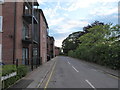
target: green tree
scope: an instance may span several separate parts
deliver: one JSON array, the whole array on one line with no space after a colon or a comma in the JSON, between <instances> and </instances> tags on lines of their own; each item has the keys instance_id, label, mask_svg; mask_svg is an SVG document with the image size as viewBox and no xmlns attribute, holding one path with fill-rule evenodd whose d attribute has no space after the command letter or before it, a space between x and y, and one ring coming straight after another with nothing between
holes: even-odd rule
<instances>
[{"instance_id":1,"label":"green tree","mask_svg":"<svg viewBox=\"0 0 120 90\"><path fill-rule=\"evenodd\" d=\"M78 40L81 40L78 42L80 42L75 50L72 50L68 52L68 55L76 58L80 58L80 59L96 63L102 65L115 69L120 69L120 57L119 59L120 55L120 26L118 25L113 26L112 24L94 24L96 25L91 25L91 26L88 30L87 28L87 33L83 34Z\"/></svg>"},{"instance_id":2,"label":"green tree","mask_svg":"<svg viewBox=\"0 0 120 90\"><path fill-rule=\"evenodd\" d=\"M80 42L79 42L78 38L84 34L84 32L78 31L80 32L75 32L69 35L62 43L62 47L64 54L66 54L67 56L68 52L68 51L73 50L75 50Z\"/></svg>"}]
</instances>

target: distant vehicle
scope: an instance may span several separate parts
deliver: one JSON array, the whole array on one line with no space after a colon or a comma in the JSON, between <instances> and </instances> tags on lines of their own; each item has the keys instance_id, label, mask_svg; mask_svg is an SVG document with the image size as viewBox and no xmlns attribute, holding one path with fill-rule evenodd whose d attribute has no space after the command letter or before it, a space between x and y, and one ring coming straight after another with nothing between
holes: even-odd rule
<instances>
[{"instance_id":1,"label":"distant vehicle","mask_svg":"<svg viewBox=\"0 0 120 90\"><path fill-rule=\"evenodd\" d=\"M0 62L0 65L6 65L2 62Z\"/></svg>"}]
</instances>

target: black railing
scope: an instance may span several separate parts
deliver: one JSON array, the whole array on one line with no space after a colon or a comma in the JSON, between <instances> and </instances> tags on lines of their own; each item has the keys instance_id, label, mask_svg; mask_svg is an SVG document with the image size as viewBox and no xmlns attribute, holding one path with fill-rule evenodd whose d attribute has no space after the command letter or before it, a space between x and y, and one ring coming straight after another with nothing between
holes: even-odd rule
<instances>
[{"instance_id":1,"label":"black railing","mask_svg":"<svg viewBox=\"0 0 120 90\"><path fill-rule=\"evenodd\" d=\"M25 65L32 68L30 69L32 70L38 67L42 64L42 58L38 57L32 57L34 58L26 59L16 59L15 62L16 67L18 67L20 65Z\"/></svg>"}]
</instances>

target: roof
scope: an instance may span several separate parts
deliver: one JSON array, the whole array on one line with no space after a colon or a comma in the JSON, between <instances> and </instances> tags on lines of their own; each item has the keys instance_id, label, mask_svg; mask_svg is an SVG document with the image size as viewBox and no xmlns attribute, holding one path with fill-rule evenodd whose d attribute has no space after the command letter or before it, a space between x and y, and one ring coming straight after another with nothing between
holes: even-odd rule
<instances>
[{"instance_id":1,"label":"roof","mask_svg":"<svg viewBox=\"0 0 120 90\"><path fill-rule=\"evenodd\" d=\"M32 2L34 2L34 6L39 6L38 1L36 0L25 0L25 1L30 3L32 6Z\"/></svg>"},{"instance_id":2,"label":"roof","mask_svg":"<svg viewBox=\"0 0 120 90\"><path fill-rule=\"evenodd\" d=\"M40 12L41 13L46 24L47 28L49 28L48 25L47 21L42 10L43 9L35 9L35 10Z\"/></svg>"},{"instance_id":3,"label":"roof","mask_svg":"<svg viewBox=\"0 0 120 90\"><path fill-rule=\"evenodd\" d=\"M47 28L49 28L48 25L47 21L42 10L43 9L39 9L39 10L43 17L46 24Z\"/></svg>"},{"instance_id":4,"label":"roof","mask_svg":"<svg viewBox=\"0 0 120 90\"><path fill-rule=\"evenodd\" d=\"M55 41L54 37L52 36L50 36L48 35L49 38L54 40Z\"/></svg>"}]
</instances>

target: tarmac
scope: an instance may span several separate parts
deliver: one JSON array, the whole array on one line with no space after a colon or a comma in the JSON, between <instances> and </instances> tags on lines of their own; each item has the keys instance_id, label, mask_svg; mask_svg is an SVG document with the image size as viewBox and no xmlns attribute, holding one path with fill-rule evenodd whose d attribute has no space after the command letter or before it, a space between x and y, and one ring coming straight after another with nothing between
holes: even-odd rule
<instances>
[{"instance_id":1,"label":"tarmac","mask_svg":"<svg viewBox=\"0 0 120 90\"><path fill-rule=\"evenodd\" d=\"M54 66L55 62L59 57L59 56L56 57L44 64L30 72L24 77L18 81L8 89L12 89L13 90L15 87L15 89L18 88L39 88L42 84L44 81L44 80L51 71L53 66ZM103 66L98 65L93 63L86 62L82 60L81 61L83 62L84 64L84 62L97 69L99 69L106 73L110 74L119 78L120 74L119 75L118 70L114 70L107 68ZM68 58L70 58L69 56Z\"/></svg>"}]
</instances>

